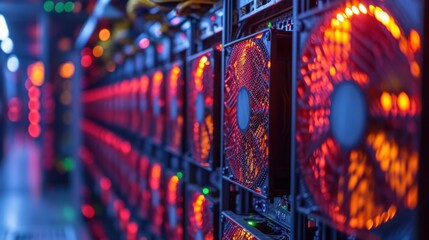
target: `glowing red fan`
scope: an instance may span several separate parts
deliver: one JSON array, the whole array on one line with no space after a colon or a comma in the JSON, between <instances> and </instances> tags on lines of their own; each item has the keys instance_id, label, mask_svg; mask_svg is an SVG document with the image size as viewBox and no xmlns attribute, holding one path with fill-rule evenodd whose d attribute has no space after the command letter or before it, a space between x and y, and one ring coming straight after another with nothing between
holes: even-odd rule
<instances>
[{"instance_id":1,"label":"glowing red fan","mask_svg":"<svg viewBox=\"0 0 429 240\"><path fill-rule=\"evenodd\" d=\"M290 146L288 136L290 129L290 72L291 54L285 51L290 50L291 44L290 36L285 33L272 30L267 30L226 46L227 58L227 67L225 75L224 104L224 129L225 163L227 167L227 178L257 193L265 196L277 194L285 194L289 186L289 169L288 158ZM283 179L274 179L279 177Z\"/></svg>"},{"instance_id":2,"label":"glowing red fan","mask_svg":"<svg viewBox=\"0 0 429 240\"><path fill-rule=\"evenodd\" d=\"M182 187L181 182L178 176L173 175L168 178L166 192L166 204L167 218L165 222L166 231L167 239L176 240L183 240L183 204Z\"/></svg>"},{"instance_id":3,"label":"glowing red fan","mask_svg":"<svg viewBox=\"0 0 429 240\"><path fill-rule=\"evenodd\" d=\"M161 182L162 176L162 166L158 163L153 163L151 167L150 173L149 184L151 192L151 230L154 235L159 236L162 234L162 226L164 219L163 193L163 189L161 188L162 180Z\"/></svg>"},{"instance_id":4,"label":"glowing red fan","mask_svg":"<svg viewBox=\"0 0 429 240\"><path fill-rule=\"evenodd\" d=\"M191 70L190 75L190 79L188 83L188 133L190 137L190 150L192 160L201 166L209 168L213 167L213 160L218 159L216 156L217 152L212 150L217 149L218 139L216 134L219 124L219 117L217 114L219 106L217 105L215 100L220 94L218 90L218 78L216 69L218 68L218 51L212 50L201 53L191 59L189 63Z\"/></svg>"},{"instance_id":5,"label":"glowing red fan","mask_svg":"<svg viewBox=\"0 0 429 240\"><path fill-rule=\"evenodd\" d=\"M188 230L188 238L192 240L202 239L207 240L211 240L215 239L214 234L213 209L213 203L208 200L203 194L191 190L190 199L187 206L188 222L187 226Z\"/></svg>"},{"instance_id":6,"label":"glowing red fan","mask_svg":"<svg viewBox=\"0 0 429 240\"><path fill-rule=\"evenodd\" d=\"M142 75L140 79L140 92L141 92L139 100L139 104L141 115L140 121L141 123L141 135L144 137L148 137L150 134L151 124L150 126L152 114L150 110L149 101L150 78L146 75Z\"/></svg>"},{"instance_id":7,"label":"glowing red fan","mask_svg":"<svg viewBox=\"0 0 429 240\"><path fill-rule=\"evenodd\" d=\"M174 63L168 72L166 80L167 88L167 107L167 120L166 118L167 126L166 133L167 137L166 139L167 145L169 149L177 153L181 152L182 144L183 133L184 119L184 84L183 71L180 63Z\"/></svg>"},{"instance_id":8,"label":"glowing red fan","mask_svg":"<svg viewBox=\"0 0 429 240\"><path fill-rule=\"evenodd\" d=\"M150 205L151 194L148 183L149 171L150 165L149 158L146 156L142 156L140 160L139 175L139 182L141 195L140 202L141 205L139 211L140 216L144 219L148 219L150 210L151 204Z\"/></svg>"},{"instance_id":9,"label":"glowing red fan","mask_svg":"<svg viewBox=\"0 0 429 240\"><path fill-rule=\"evenodd\" d=\"M309 36L300 58L300 65L297 82L296 144L298 164L306 184L319 208L339 229L368 230L380 227L385 230L390 220L416 207L417 201L417 184L419 133L419 122L421 110L421 95L420 65L417 59L421 50L419 33L414 29L405 27L398 18L378 2L373 5L360 3L340 7L326 16ZM413 222L406 218L405 222Z\"/></svg>"},{"instance_id":10,"label":"glowing red fan","mask_svg":"<svg viewBox=\"0 0 429 240\"><path fill-rule=\"evenodd\" d=\"M164 76L161 71L157 70L152 74L150 98L152 114L152 130L151 137L153 142L157 144L163 144L164 126L165 126L164 119L165 96L164 85Z\"/></svg>"},{"instance_id":11,"label":"glowing red fan","mask_svg":"<svg viewBox=\"0 0 429 240\"><path fill-rule=\"evenodd\" d=\"M130 101L131 121L131 129L136 132L139 131L140 121L139 119L140 113L138 106L139 97L140 93L140 86L139 79L137 78L133 78L131 82L131 97Z\"/></svg>"}]
</instances>

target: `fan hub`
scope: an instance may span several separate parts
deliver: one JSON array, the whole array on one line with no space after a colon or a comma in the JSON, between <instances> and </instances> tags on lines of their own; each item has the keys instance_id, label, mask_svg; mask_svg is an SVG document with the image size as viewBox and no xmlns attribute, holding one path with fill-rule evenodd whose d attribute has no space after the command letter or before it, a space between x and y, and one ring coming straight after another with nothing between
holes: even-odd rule
<instances>
[{"instance_id":1,"label":"fan hub","mask_svg":"<svg viewBox=\"0 0 429 240\"><path fill-rule=\"evenodd\" d=\"M204 112L205 106L204 101L204 97L202 93L198 93L196 101L196 118L198 122L198 123L202 123L204 119Z\"/></svg>"},{"instance_id":2,"label":"fan hub","mask_svg":"<svg viewBox=\"0 0 429 240\"><path fill-rule=\"evenodd\" d=\"M367 109L365 98L363 93L359 86L355 83L350 81L346 81L336 86L332 95L331 104L330 115L331 129L332 133L341 146L348 149L355 147L359 142L363 135L366 127Z\"/></svg>"},{"instance_id":3,"label":"fan hub","mask_svg":"<svg viewBox=\"0 0 429 240\"><path fill-rule=\"evenodd\" d=\"M236 112L238 125L240 130L244 133L246 131L249 125L250 121L250 101L249 92L246 87L241 87L239 91L236 107Z\"/></svg>"}]
</instances>

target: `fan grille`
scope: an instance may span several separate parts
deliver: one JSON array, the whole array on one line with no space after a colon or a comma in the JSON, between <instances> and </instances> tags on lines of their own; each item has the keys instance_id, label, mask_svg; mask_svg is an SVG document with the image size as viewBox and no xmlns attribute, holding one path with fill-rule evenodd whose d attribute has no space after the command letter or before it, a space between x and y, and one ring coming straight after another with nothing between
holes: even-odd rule
<instances>
[{"instance_id":1,"label":"fan grille","mask_svg":"<svg viewBox=\"0 0 429 240\"><path fill-rule=\"evenodd\" d=\"M162 144L164 131L164 118L165 96L165 92L163 91L164 81L164 76L162 72L158 70L154 72L152 76L151 89L151 94L152 120L153 118L152 125L152 141L158 144Z\"/></svg>"},{"instance_id":2,"label":"fan grille","mask_svg":"<svg viewBox=\"0 0 429 240\"><path fill-rule=\"evenodd\" d=\"M150 203L151 195L150 190L148 185L149 169L150 162L149 164L149 158L146 156L142 156L140 160L140 171L139 176L140 182L139 180L140 185L141 199L140 198L141 205L140 210L140 214L143 219L147 219L149 216Z\"/></svg>"},{"instance_id":3,"label":"fan grille","mask_svg":"<svg viewBox=\"0 0 429 240\"><path fill-rule=\"evenodd\" d=\"M258 240L254 236L239 225L232 221L228 218L226 218L226 222L223 227L223 239L239 239Z\"/></svg>"},{"instance_id":4,"label":"fan grille","mask_svg":"<svg viewBox=\"0 0 429 240\"><path fill-rule=\"evenodd\" d=\"M163 199L163 192L161 188L161 184L162 168L159 163L154 163L151 168L150 175L149 184L151 192L151 227L152 231L155 235L159 236L161 235L162 225L164 220L163 215L164 217L164 207L162 203Z\"/></svg>"},{"instance_id":5,"label":"fan grille","mask_svg":"<svg viewBox=\"0 0 429 240\"><path fill-rule=\"evenodd\" d=\"M404 30L398 20L382 6L358 3L340 8L331 13L331 17L325 18L308 39L301 55L297 84L297 103L296 134L298 164L307 186L319 208L340 228L367 230L376 228L398 215L401 209L414 209L417 203L418 137L419 121L421 109L420 94L420 66L415 58L420 50L420 37L417 31L412 29ZM363 93L365 124L363 129L357 136L355 144L346 142L336 132L354 131L357 127L353 119L344 124L345 128L338 130L340 124L332 124L339 119L332 114L337 111L335 95L344 84L352 84ZM342 119L348 119L347 115L340 111ZM340 99L343 103L356 100Z\"/></svg>"},{"instance_id":6,"label":"fan grille","mask_svg":"<svg viewBox=\"0 0 429 240\"><path fill-rule=\"evenodd\" d=\"M214 127L213 102L214 104L214 75L213 66L214 64L212 56L213 52L211 51L195 59L191 63L191 67L192 71L190 75L189 88L189 103L188 105L190 121L188 123L189 134L191 137L190 145L193 159L203 166L208 167L210 158L212 151Z\"/></svg>"},{"instance_id":7,"label":"fan grille","mask_svg":"<svg viewBox=\"0 0 429 240\"><path fill-rule=\"evenodd\" d=\"M179 240L183 239L183 233L182 218L183 210L182 206L183 198L181 191L182 187L180 181L178 177L174 175L169 178L167 186L167 197L166 195L167 203L167 222L166 220L167 238L170 239Z\"/></svg>"},{"instance_id":8,"label":"fan grille","mask_svg":"<svg viewBox=\"0 0 429 240\"><path fill-rule=\"evenodd\" d=\"M190 239L200 239L211 240L215 239L214 236L213 215L212 208L212 204L202 193L196 192L191 191L191 200L188 204L188 234Z\"/></svg>"},{"instance_id":9,"label":"fan grille","mask_svg":"<svg viewBox=\"0 0 429 240\"><path fill-rule=\"evenodd\" d=\"M168 73L167 80L167 120L167 144L170 149L176 152L180 151L182 139L182 131L184 123L183 105L184 103L184 93L183 84L184 86L183 72L180 64L174 64L171 68Z\"/></svg>"},{"instance_id":10,"label":"fan grille","mask_svg":"<svg viewBox=\"0 0 429 240\"><path fill-rule=\"evenodd\" d=\"M254 37L239 42L228 47L230 53L225 77L224 106L224 136L226 163L230 170L233 180L248 188L260 192L267 178L268 171L269 149L269 117L270 85L270 53L264 40L268 37L269 31L264 34L259 34ZM243 98L239 97L244 88L249 96ZM245 130L240 122L248 123ZM239 100L244 98L244 102Z\"/></svg>"},{"instance_id":11,"label":"fan grille","mask_svg":"<svg viewBox=\"0 0 429 240\"><path fill-rule=\"evenodd\" d=\"M140 90L141 94L140 97L139 104L141 115L141 133L143 137L148 137L150 134L150 120L152 115L150 110L149 101L149 92L150 80L148 76L146 75L142 75L140 79Z\"/></svg>"}]
</instances>

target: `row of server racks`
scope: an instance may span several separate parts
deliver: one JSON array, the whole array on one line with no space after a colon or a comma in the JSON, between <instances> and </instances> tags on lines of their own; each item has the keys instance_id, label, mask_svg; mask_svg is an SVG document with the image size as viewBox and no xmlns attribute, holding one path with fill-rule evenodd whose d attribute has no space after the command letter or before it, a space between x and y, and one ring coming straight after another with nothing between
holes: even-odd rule
<instances>
[{"instance_id":1,"label":"row of server racks","mask_svg":"<svg viewBox=\"0 0 429 240\"><path fill-rule=\"evenodd\" d=\"M274 0L219 1L198 17L181 18L168 34L155 38L148 33L150 44L144 49L127 56L114 72L86 87L82 94L84 116L82 121L83 145L79 153L85 169L82 212L95 239L371 239L413 239L424 236L422 231L418 204L425 195L419 189L419 174L426 165L420 161L426 154L420 146L424 139L423 90L423 31L424 1L376 0L346 1Z\"/></svg>"}]
</instances>

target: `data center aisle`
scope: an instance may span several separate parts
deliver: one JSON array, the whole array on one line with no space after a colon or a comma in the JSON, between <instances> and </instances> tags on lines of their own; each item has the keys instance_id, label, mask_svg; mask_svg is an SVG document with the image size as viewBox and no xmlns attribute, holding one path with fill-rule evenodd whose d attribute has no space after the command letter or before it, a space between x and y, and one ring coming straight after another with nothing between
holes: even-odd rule
<instances>
[{"instance_id":1,"label":"data center aisle","mask_svg":"<svg viewBox=\"0 0 429 240\"><path fill-rule=\"evenodd\" d=\"M52 189L42 191L42 177L40 151L35 141L28 137L25 133L21 133L17 131L10 130L5 142L5 156L1 164L0 177L0 239L53 239L60 240L89 239L80 221L80 213L72 208L72 198L69 189Z\"/></svg>"}]
</instances>

